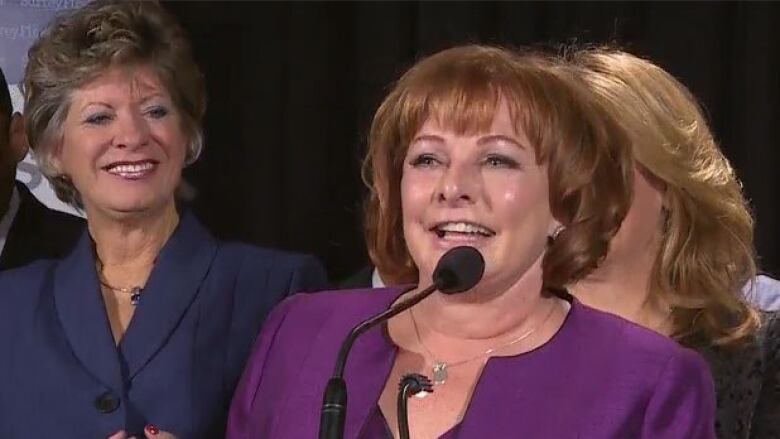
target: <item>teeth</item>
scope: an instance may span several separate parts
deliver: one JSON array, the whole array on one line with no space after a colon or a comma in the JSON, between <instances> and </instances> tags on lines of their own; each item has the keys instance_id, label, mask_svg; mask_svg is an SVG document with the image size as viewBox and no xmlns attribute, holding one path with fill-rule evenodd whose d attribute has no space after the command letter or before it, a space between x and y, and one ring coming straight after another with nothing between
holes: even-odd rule
<instances>
[{"instance_id":1,"label":"teeth","mask_svg":"<svg viewBox=\"0 0 780 439\"><path fill-rule=\"evenodd\" d=\"M437 231L446 232L462 233L479 234L489 236L494 234L494 232L486 228L476 224L463 222L450 222L439 225L435 228L439 230Z\"/></svg>"},{"instance_id":2,"label":"teeth","mask_svg":"<svg viewBox=\"0 0 780 439\"><path fill-rule=\"evenodd\" d=\"M117 165L109 168L108 171L112 173L119 174L140 173L149 170L153 168L153 163L147 162L136 164Z\"/></svg>"}]
</instances>

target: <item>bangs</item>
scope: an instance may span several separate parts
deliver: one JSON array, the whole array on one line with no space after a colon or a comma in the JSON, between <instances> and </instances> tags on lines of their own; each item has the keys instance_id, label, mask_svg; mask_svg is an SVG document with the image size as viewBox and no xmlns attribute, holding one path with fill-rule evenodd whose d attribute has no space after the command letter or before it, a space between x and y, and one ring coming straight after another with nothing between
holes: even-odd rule
<instances>
[{"instance_id":1,"label":"bangs","mask_svg":"<svg viewBox=\"0 0 780 439\"><path fill-rule=\"evenodd\" d=\"M511 64L489 63L470 63L466 60L448 68L434 68L427 72L413 71L399 82L399 86L405 89L405 93L399 97L397 110L400 142L404 151L423 125L430 120L436 123L440 128L460 135L471 136L489 131L501 103L507 105L515 133L524 133L539 157L541 123L548 119L551 109L545 104L542 96L537 96L538 87L533 86L535 76Z\"/></svg>"},{"instance_id":2,"label":"bangs","mask_svg":"<svg viewBox=\"0 0 780 439\"><path fill-rule=\"evenodd\" d=\"M407 144L427 120L432 120L443 129L450 130L459 135L471 135L489 130L502 97L507 95L506 87L491 81L486 77L476 77L465 72L459 72L457 76L449 75L443 78L431 78L417 87L410 89L402 101L400 114L404 116L400 120L401 139ZM511 117L515 120L516 100L509 98Z\"/></svg>"}]
</instances>

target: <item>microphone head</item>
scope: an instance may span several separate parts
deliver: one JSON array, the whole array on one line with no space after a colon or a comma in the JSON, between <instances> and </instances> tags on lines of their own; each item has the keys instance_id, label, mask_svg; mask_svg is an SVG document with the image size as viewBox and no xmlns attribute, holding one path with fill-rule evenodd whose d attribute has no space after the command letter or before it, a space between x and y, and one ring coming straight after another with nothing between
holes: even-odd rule
<instances>
[{"instance_id":1,"label":"microphone head","mask_svg":"<svg viewBox=\"0 0 780 439\"><path fill-rule=\"evenodd\" d=\"M439 291L445 294L456 294L473 288L481 279L484 273L485 265L484 259L479 251L473 247L467 246L460 246L451 249L444 254L439 261L433 273L433 283Z\"/></svg>"}]
</instances>

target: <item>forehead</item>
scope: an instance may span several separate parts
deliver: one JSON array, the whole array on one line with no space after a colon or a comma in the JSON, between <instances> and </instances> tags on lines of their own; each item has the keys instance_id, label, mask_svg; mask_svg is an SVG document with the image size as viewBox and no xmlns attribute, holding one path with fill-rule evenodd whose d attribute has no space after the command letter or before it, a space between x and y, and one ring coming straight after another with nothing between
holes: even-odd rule
<instances>
[{"instance_id":1,"label":"forehead","mask_svg":"<svg viewBox=\"0 0 780 439\"><path fill-rule=\"evenodd\" d=\"M138 66L134 67L110 67L71 93L74 100L81 100L93 98L108 98L116 96L129 96L137 99L141 99L151 95L159 94L166 95L166 91L158 76L152 68L145 66Z\"/></svg>"},{"instance_id":2,"label":"forehead","mask_svg":"<svg viewBox=\"0 0 780 439\"><path fill-rule=\"evenodd\" d=\"M450 132L463 136L470 136L488 133L498 133L510 135L517 135L522 133L522 126L516 118L516 111L505 98L500 98L495 102L469 111L465 111L454 108L439 108L427 115L423 120L418 130L418 134L427 131Z\"/></svg>"}]
</instances>

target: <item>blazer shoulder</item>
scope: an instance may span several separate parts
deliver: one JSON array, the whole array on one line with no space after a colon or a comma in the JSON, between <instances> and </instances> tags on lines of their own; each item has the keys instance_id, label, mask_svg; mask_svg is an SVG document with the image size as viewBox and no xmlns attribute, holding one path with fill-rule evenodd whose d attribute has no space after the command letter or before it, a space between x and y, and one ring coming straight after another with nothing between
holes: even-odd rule
<instances>
[{"instance_id":1,"label":"blazer shoulder","mask_svg":"<svg viewBox=\"0 0 780 439\"><path fill-rule=\"evenodd\" d=\"M317 259L314 256L257 246L249 244L231 241L221 241L218 257L235 261L245 261L256 266L263 266L268 268L277 267L295 267Z\"/></svg>"},{"instance_id":2,"label":"blazer shoulder","mask_svg":"<svg viewBox=\"0 0 780 439\"><path fill-rule=\"evenodd\" d=\"M311 294L295 294L283 302L287 321L302 322L327 318L334 331L339 332L346 328L352 328L358 323L383 311L389 307L402 291L398 288L383 288L377 289L326 290Z\"/></svg>"},{"instance_id":3,"label":"blazer shoulder","mask_svg":"<svg viewBox=\"0 0 780 439\"><path fill-rule=\"evenodd\" d=\"M654 370L659 372L665 368L670 361L709 371L707 363L697 352L682 345L668 337L618 316L581 305L584 311L579 323L585 332L595 332L592 337L598 340L606 341L605 348L612 352L613 358L627 367L640 367L650 373Z\"/></svg>"},{"instance_id":4,"label":"blazer shoulder","mask_svg":"<svg viewBox=\"0 0 780 439\"><path fill-rule=\"evenodd\" d=\"M56 259L41 259L22 267L0 271L0 297L5 294L11 291L19 291L36 284L43 283L52 273L57 263Z\"/></svg>"},{"instance_id":5,"label":"blazer shoulder","mask_svg":"<svg viewBox=\"0 0 780 439\"><path fill-rule=\"evenodd\" d=\"M14 318L25 313L35 307L41 296L50 286L53 279L53 274L57 261L52 259L42 259L21 267L0 271L0 321L8 322Z\"/></svg>"},{"instance_id":6,"label":"blazer shoulder","mask_svg":"<svg viewBox=\"0 0 780 439\"><path fill-rule=\"evenodd\" d=\"M255 246L248 244L233 242L222 242L217 257L223 263L237 266L239 279L251 279L256 285L267 285L286 284L290 292L309 291L327 288L327 275L322 263L315 256Z\"/></svg>"}]
</instances>

